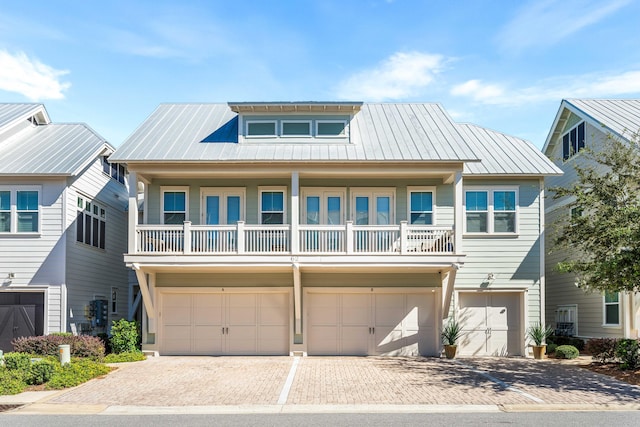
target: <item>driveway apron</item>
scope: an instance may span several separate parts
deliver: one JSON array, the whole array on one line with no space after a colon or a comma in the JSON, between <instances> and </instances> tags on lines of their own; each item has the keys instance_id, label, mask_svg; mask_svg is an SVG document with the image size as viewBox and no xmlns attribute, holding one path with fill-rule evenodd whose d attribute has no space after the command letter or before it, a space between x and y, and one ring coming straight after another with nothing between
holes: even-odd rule
<instances>
[{"instance_id":1,"label":"driveway apron","mask_svg":"<svg viewBox=\"0 0 640 427\"><path fill-rule=\"evenodd\" d=\"M549 361L501 358L448 360L431 358L333 357L304 357L297 359L290 357L155 357L142 362L121 365L115 372L49 399L48 404L65 404L121 406L194 406L221 405L364 405L528 405L569 403L592 404L635 403L640 399L640 388L573 366L562 365Z\"/></svg>"}]
</instances>

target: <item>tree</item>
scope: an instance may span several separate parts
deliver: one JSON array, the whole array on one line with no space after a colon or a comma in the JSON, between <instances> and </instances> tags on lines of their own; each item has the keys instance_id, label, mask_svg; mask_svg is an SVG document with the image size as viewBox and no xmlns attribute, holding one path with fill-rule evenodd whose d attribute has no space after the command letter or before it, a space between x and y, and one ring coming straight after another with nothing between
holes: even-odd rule
<instances>
[{"instance_id":1,"label":"tree","mask_svg":"<svg viewBox=\"0 0 640 427\"><path fill-rule=\"evenodd\" d=\"M558 222L554 251L564 251L565 259L556 266L559 271L576 275L578 286L587 290L613 292L640 290L640 140L637 133L628 140L622 140L610 135L597 150L587 149L581 151L580 162L576 162L577 182L567 188L558 187L550 189L554 199L567 197L576 201L571 203L573 215L570 221Z\"/></svg>"}]
</instances>

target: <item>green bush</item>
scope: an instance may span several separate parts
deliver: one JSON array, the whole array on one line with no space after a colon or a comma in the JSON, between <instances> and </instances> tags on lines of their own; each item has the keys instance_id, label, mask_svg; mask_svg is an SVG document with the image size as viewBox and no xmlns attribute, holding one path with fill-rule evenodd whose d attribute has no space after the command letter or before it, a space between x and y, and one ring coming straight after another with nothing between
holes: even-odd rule
<instances>
[{"instance_id":1,"label":"green bush","mask_svg":"<svg viewBox=\"0 0 640 427\"><path fill-rule=\"evenodd\" d=\"M96 359L104 358L105 350L101 340L97 337L83 335L77 336L65 333L56 333L51 335L41 336L23 337L13 340L12 343L16 352L22 352L44 356L59 356L59 345L70 345L71 356L82 357L88 357Z\"/></svg>"},{"instance_id":2,"label":"green bush","mask_svg":"<svg viewBox=\"0 0 640 427\"><path fill-rule=\"evenodd\" d=\"M115 363L134 362L139 361L146 360L146 356L140 351L132 352L115 353L109 354L105 356L104 363Z\"/></svg>"},{"instance_id":3,"label":"green bush","mask_svg":"<svg viewBox=\"0 0 640 427\"><path fill-rule=\"evenodd\" d=\"M547 344L546 350L546 354L551 354L555 353L556 349L557 349L558 345L554 343L549 343L551 344Z\"/></svg>"},{"instance_id":4,"label":"green bush","mask_svg":"<svg viewBox=\"0 0 640 427\"><path fill-rule=\"evenodd\" d=\"M0 368L0 395L11 395L20 393L24 391L27 386L23 378L23 373L19 370L11 370L1 367Z\"/></svg>"},{"instance_id":5,"label":"green bush","mask_svg":"<svg viewBox=\"0 0 640 427\"><path fill-rule=\"evenodd\" d=\"M8 370L26 371L30 368L31 364L31 357L29 354L20 352L11 352L4 355L5 365Z\"/></svg>"},{"instance_id":6,"label":"green bush","mask_svg":"<svg viewBox=\"0 0 640 427\"><path fill-rule=\"evenodd\" d=\"M49 381L52 377L54 373L59 366L59 362L49 359L42 359L44 360L37 361L31 364L25 376L25 380L27 384L32 385L38 385L43 384Z\"/></svg>"},{"instance_id":7,"label":"green bush","mask_svg":"<svg viewBox=\"0 0 640 427\"><path fill-rule=\"evenodd\" d=\"M110 343L113 353L118 353L135 352L139 350L138 345L139 337L137 321L128 321L125 319L120 319L120 320L112 322Z\"/></svg>"},{"instance_id":8,"label":"green bush","mask_svg":"<svg viewBox=\"0 0 640 427\"><path fill-rule=\"evenodd\" d=\"M65 365L56 371L46 385L48 389L61 389L76 386L96 377L107 374L112 369L101 363L88 359L81 359L73 358L71 363Z\"/></svg>"},{"instance_id":9,"label":"green bush","mask_svg":"<svg viewBox=\"0 0 640 427\"><path fill-rule=\"evenodd\" d=\"M571 345L575 347L580 351L583 351L585 348L585 344L584 340L575 337L559 336L551 336L547 338L547 343L553 343L559 345L557 346L564 345Z\"/></svg>"},{"instance_id":10,"label":"green bush","mask_svg":"<svg viewBox=\"0 0 640 427\"><path fill-rule=\"evenodd\" d=\"M569 345L559 345L555 350L556 358L565 359L573 359L579 357L579 350L575 346Z\"/></svg>"},{"instance_id":11,"label":"green bush","mask_svg":"<svg viewBox=\"0 0 640 427\"><path fill-rule=\"evenodd\" d=\"M622 363L621 368L624 369L635 369L640 367L640 345L638 340L634 339L620 339L617 344L615 351L615 355L619 358Z\"/></svg>"},{"instance_id":12,"label":"green bush","mask_svg":"<svg viewBox=\"0 0 640 427\"><path fill-rule=\"evenodd\" d=\"M587 352L591 354L593 359L601 363L606 363L614 360L616 356L615 357L615 352L617 344L617 339L613 338L593 338L595 339L590 339L586 342L585 349Z\"/></svg>"}]
</instances>

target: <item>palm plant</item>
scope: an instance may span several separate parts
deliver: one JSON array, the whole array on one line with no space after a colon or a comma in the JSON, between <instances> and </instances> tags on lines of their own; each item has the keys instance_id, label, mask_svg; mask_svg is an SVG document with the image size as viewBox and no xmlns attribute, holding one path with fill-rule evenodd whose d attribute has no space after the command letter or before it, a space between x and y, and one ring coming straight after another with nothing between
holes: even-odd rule
<instances>
[{"instance_id":1,"label":"palm plant","mask_svg":"<svg viewBox=\"0 0 640 427\"><path fill-rule=\"evenodd\" d=\"M536 346L540 346L544 344L547 338L553 333L553 329L549 326L544 327L541 323L536 323L528 328L527 333L528 337L534 342Z\"/></svg>"},{"instance_id":2,"label":"palm plant","mask_svg":"<svg viewBox=\"0 0 640 427\"><path fill-rule=\"evenodd\" d=\"M456 345L456 344L462 333L461 327L455 319L451 319L443 329L441 334L442 336L444 345Z\"/></svg>"}]
</instances>

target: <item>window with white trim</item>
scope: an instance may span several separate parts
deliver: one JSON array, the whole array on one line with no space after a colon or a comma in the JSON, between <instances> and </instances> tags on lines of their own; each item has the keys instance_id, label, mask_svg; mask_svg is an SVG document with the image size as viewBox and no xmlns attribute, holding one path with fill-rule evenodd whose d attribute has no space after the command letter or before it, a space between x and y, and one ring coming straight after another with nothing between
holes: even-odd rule
<instances>
[{"instance_id":1,"label":"window with white trim","mask_svg":"<svg viewBox=\"0 0 640 427\"><path fill-rule=\"evenodd\" d=\"M276 137L276 120L250 120L246 122L246 137Z\"/></svg>"},{"instance_id":2,"label":"window with white trim","mask_svg":"<svg viewBox=\"0 0 640 427\"><path fill-rule=\"evenodd\" d=\"M311 137L311 120L281 120L281 136L286 137Z\"/></svg>"},{"instance_id":3,"label":"window with white trim","mask_svg":"<svg viewBox=\"0 0 640 427\"><path fill-rule=\"evenodd\" d=\"M188 205L189 207L188 199L189 187L161 187L161 210L162 216L161 218L162 224L182 224L188 220Z\"/></svg>"},{"instance_id":4,"label":"window with white trim","mask_svg":"<svg viewBox=\"0 0 640 427\"><path fill-rule=\"evenodd\" d=\"M76 234L76 242L83 243L101 249L105 249L106 241L106 208L102 205L82 196L78 196L77 201Z\"/></svg>"},{"instance_id":5,"label":"window with white trim","mask_svg":"<svg viewBox=\"0 0 640 427\"><path fill-rule=\"evenodd\" d=\"M581 151L585 146L585 122L581 122L576 125L565 133L562 138L562 144L563 160L565 161Z\"/></svg>"},{"instance_id":6,"label":"window with white trim","mask_svg":"<svg viewBox=\"0 0 640 427\"><path fill-rule=\"evenodd\" d=\"M259 187L259 196L260 224L285 224L287 220L286 215L286 187Z\"/></svg>"},{"instance_id":7,"label":"window with white trim","mask_svg":"<svg viewBox=\"0 0 640 427\"><path fill-rule=\"evenodd\" d=\"M41 206L40 195L40 187L36 186L18 186L14 187L0 186L0 233L38 233L40 230Z\"/></svg>"},{"instance_id":8,"label":"window with white trim","mask_svg":"<svg viewBox=\"0 0 640 427\"><path fill-rule=\"evenodd\" d=\"M210 225L214 225L235 224L239 221L245 221L245 188L202 188L201 191L202 198L201 203L201 209L202 215L201 224Z\"/></svg>"},{"instance_id":9,"label":"window with white trim","mask_svg":"<svg viewBox=\"0 0 640 427\"><path fill-rule=\"evenodd\" d=\"M469 189L465 190L465 233L471 233L510 234L517 233L517 217L518 191L514 189L503 188L485 189Z\"/></svg>"},{"instance_id":10,"label":"window with white trim","mask_svg":"<svg viewBox=\"0 0 640 427\"><path fill-rule=\"evenodd\" d=\"M435 224L434 212L435 188L429 187L408 187L408 221L410 224L425 225L431 225Z\"/></svg>"},{"instance_id":11,"label":"window with white trim","mask_svg":"<svg viewBox=\"0 0 640 427\"><path fill-rule=\"evenodd\" d=\"M110 163L108 160L108 156L103 156L102 159L103 172L108 176L124 185L125 183L127 173L126 168L123 164L115 163Z\"/></svg>"},{"instance_id":12,"label":"window with white trim","mask_svg":"<svg viewBox=\"0 0 640 427\"><path fill-rule=\"evenodd\" d=\"M558 336L573 336L577 335L577 304L570 304L568 305L558 305L555 314L555 319L556 325L554 334Z\"/></svg>"},{"instance_id":13,"label":"window with white trim","mask_svg":"<svg viewBox=\"0 0 640 427\"><path fill-rule=\"evenodd\" d=\"M316 136L327 137L342 137L346 136L347 132L347 120L316 120Z\"/></svg>"},{"instance_id":14,"label":"window with white trim","mask_svg":"<svg viewBox=\"0 0 640 427\"><path fill-rule=\"evenodd\" d=\"M620 326L620 293L614 292L605 292L603 298L603 324L606 326Z\"/></svg>"}]
</instances>

